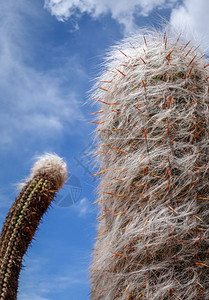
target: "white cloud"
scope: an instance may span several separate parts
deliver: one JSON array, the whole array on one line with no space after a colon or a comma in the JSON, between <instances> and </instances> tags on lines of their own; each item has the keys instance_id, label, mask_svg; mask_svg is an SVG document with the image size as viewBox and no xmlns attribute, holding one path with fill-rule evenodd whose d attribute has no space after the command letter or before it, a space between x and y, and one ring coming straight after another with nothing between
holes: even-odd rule
<instances>
[{"instance_id":1,"label":"white cloud","mask_svg":"<svg viewBox=\"0 0 209 300\"><path fill-rule=\"evenodd\" d=\"M89 14L92 18L98 19L102 15L110 13L113 19L114 19L120 24L124 25L127 33L133 31L136 27L134 17L139 15L148 16L154 9L171 8L171 15L170 22L177 30L182 32L186 38L190 39L190 38L194 39L201 44L204 51L209 50L208 42L209 38L209 17L208 19L209 4L209 0L185 0L181 1L177 0L121 0L119 1L105 0L45 0L45 7L59 20L64 21L72 17L76 16L78 17L85 13Z\"/></svg>"},{"instance_id":2,"label":"white cloud","mask_svg":"<svg viewBox=\"0 0 209 300\"><path fill-rule=\"evenodd\" d=\"M78 212L79 217L84 217L88 214L92 212L92 208L90 203L89 203L88 199L84 198L82 198L77 205L73 206L73 208L74 208L76 212Z\"/></svg>"},{"instance_id":3,"label":"white cloud","mask_svg":"<svg viewBox=\"0 0 209 300\"><path fill-rule=\"evenodd\" d=\"M48 69L44 71L39 68L39 58L35 57L36 50L40 43L38 34L40 23L44 21L37 11L36 7L24 0L21 0L17 2L13 1L6 1L1 3L0 8L0 76L0 141L1 149L5 150L12 147L15 141L19 143L24 137L26 145L28 140L45 140L53 138L60 134L68 127L69 132L75 121L83 118L79 108L78 97L74 88L66 85L66 78L70 78L71 72L81 80L86 76L79 65L75 57L67 58L55 68Z\"/></svg>"},{"instance_id":4,"label":"white cloud","mask_svg":"<svg viewBox=\"0 0 209 300\"><path fill-rule=\"evenodd\" d=\"M87 13L94 18L98 18L104 14L110 13L113 19L117 20L119 24L121 24L125 26L126 31L130 31L134 29L134 15L141 15L146 16L154 9L160 9L164 8L173 7L174 3L179 0L123 0L118 1L108 0L49 0L45 0L45 7L50 11L52 15L56 16L59 20L63 21L69 18L74 15L79 16L80 14Z\"/></svg>"},{"instance_id":5,"label":"white cloud","mask_svg":"<svg viewBox=\"0 0 209 300\"><path fill-rule=\"evenodd\" d=\"M86 261L83 263L84 260L82 259L75 265L71 262L65 262L62 266L62 268L57 268L56 272L49 272L48 269L51 264L55 263L51 257L38 256L40 257L36 259L30 257L26 257L24 263L26 266L20 273L18 299L24 300L28 299L33 300L50 300L52 295L65 292L65 293L73 287L77 285L77 287L82 286L88 285L88 272L84 264ZM83 249L79 250L81 257L86 257L83 253L87 250ZM67 258L68 260L68 253L65 253Z\"/></svg>"},{"instance_id":6,"label":"white cloud","mask_svg":"<svg viewBox=\"0 0 209 300\"><path fill-rule=\"evenodd\" d=\"M48 298L42 297L38 295L37 295L33 292L29 292L31 293L23 294L25 293L21 294L21 299L24 300L29 300L27 299L34 300L51 300Z\"/></svg>"},{"instance_id":7,"label":"white cloud","mask_svg":"<svg viewBox=\"0 0 209 300\"><path fill-rule=\"evenodd\" d=\"M172 10L170 21L173 26L180 32L183 32L187 39L195 39L197 44L201 44L202 49L208 53L209 47L209 20L208 16L209 8L209 0L184 0L183 4L176 8Z\"/></svg>"}]
</instances>

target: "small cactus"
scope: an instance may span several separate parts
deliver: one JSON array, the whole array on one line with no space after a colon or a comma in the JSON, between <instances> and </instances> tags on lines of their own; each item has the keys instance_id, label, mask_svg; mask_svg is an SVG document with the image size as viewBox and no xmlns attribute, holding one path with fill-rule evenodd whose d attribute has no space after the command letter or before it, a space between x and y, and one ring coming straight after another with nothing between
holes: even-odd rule
<instances>
[{"instance_id":1,"label":"small cactus","mask_svg":"<svg viewBox=\"0 0 209 300\"><path fill-rule=\"evenodd\" d=\"M209 146L209 82L208 64L200 51L191 45L191 42L185 43L179 38L156 32L149 32L146 36L136 35L124 40L110 51L106 60L105 69L94 89L93 100L101 104L99 111L95 112L99 116L97 120L97 136L99 140L97 155L100 166L98 174L100 178L98 203L100 212L97 237L91 269L92 290L91 295L93 300L140 299L157 300L174 299L208 299L209 291Z\"/></svg>"},{"instance_id":2,"label":"small cactus","mask_svg":"<svg viewBox=\"0 0 209 300\"><path fill-rule=\"evenodd\" d=\"M18 280L19 274L22 264L22 259L30 243L39 224L41 218L49 206L55 194L64 183L67 175L66 165L57 155L51 154L47 154L40 157L32 169L30 176L25 183L21 184L22 189L11 208L4 224L0 238L0 300L14 300L17 298Z\"/></svg>"}]
</instances>

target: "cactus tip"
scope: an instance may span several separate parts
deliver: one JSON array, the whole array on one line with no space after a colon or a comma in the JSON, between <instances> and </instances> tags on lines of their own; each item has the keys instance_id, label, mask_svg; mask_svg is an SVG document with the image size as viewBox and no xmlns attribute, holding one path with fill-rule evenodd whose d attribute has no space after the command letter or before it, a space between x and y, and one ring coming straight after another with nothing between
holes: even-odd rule
<instances>
[{"instance_id":1,"label":"cactus tip","mask_svg":"<svg viewBox=\"0 0 209 300\"><path fill-rule=\"evenodd\" d=\"M31 178L32 178L37 175L42 175L46 174L52 178L55 183L56 181L57 188L61 188L64 184L67 178L67 166L65 161L56 154L49 153L45 153L44 155L37 157L37 160L31 170L30 177Z\"/></svg>"},{"instance_id":2,"label":"cactus tip","mask_svg":"<svg viewBox=\"0 0 209 300\"><path fill-rule=\"evenodd\" d=\"M68 174L66 162L56 154L54 153L46 153L44 154L36 157L36 161L31 170L29 177L28 177L22 182L18 184L17 189L17 190L21 190L34 176L41 175L45 175L49 176L54 183L56 187L56 190L60 189L63 186L67 179L67 174Z\"/></svg>"}]
</instances>

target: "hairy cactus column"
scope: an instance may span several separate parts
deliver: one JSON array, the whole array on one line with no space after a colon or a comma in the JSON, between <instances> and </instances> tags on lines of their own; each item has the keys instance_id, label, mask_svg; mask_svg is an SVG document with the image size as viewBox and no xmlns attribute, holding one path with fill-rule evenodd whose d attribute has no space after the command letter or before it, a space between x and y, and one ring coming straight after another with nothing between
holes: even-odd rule
<instances>
[{"instance_id":1,"label":"hairy cactus column","mask_svg":"<svg viewBox=\"0 0 209 300\"><path fill-rule=\"evenodd\" d=\"M155 32L142 36L136 35L123 41L112 49L106 59L104 71L95 87L92 98L102 105L97 113L97 135L100 141L97 152L100 169L96 175L101 176L98 201L100 213L97 238L91 270L92 290L92 300L127 299L147 299L151 300L180 299L206 299L209 294L209 149L209 125L208 64L198 49L192 46L191 42L185 43L179 38Z\"/></svg>"},{"instance_id":2,"label":"hairy cactus column","mask_svg":"<svg viewBox=\"0 0 209 300\"><path fill-rule=\"evenodd\" d=\"M67 175L67 171L65 162L55 154L47 154L40 157L33 167L29 178L21 185L22 189L11 208L4 224L0 238L0 300L14 300L17 298L18 278L22 263L22 259L33 237L41 218L46 211L56 193L62 186L65 182Z\"/></svg>"}]
</instances>

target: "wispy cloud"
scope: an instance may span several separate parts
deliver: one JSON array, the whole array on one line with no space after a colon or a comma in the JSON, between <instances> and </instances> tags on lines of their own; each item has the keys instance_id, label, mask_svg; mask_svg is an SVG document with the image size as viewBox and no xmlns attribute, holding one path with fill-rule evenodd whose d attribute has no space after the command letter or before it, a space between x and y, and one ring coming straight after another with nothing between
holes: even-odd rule
<instances>
[{"instance_id":1,"label":"wispy cloud","mask_svg":"<svg viewBox=\"0 0 209 300\"><path fill-rule=\"evenodd\" d=\"M50 300L50 298L42 297L33 292L32 292L25 294L26 293L21 294L21 299L24 300L29 300L27 299L34 300Z\"/></svg>"},{"instance_id":2,"label":"wispy cloud","mask_svg":"<svg viewBox=\"0 0 209 300\"><path fill-rule=\"evenodd\" d=\"M127 32L133 30L135 26L134 21L135 16L140 15L147 16L154 9L171 8L178 0L120 0L121 1L103 0L99 1L95 0L77 0L79 1L71 0L45 0L45 6L51 13L53 15L57 17L57 19L63 21L73 16L79 16L85 13L89 14L93 18L98 18L105 14L111 14L112 18L116 20L120 24L124 26Z\"/></svg>"},{"instance_id":3,"label":"wispy cloud","mask_svg":"<svg viewBox=\"0 0 209 300\"><path fill-rule=\"evenodd\" d=\"M79 265L77 262L77 266L70 265L66 264L61 269L61 272L59 266L56 273L51 272L47 272L47 266L51 263L50 258L39 257L39 259L35 259L27 258L27 266L25 270L21 272L18 299L24 300L28 299L35 300L49 300L48 295L54 295L58 293L60 294L64 293L65 294L70 290L76 286L81 286L83 287L88 285L88 273L87 269L83 268L83 264Z\"/></svg>"},{"instance_id":4,"label":"wispy cloud","mask_svg":"<svg viewBox=\"0 0 209 300\"><path fill-rule=\"evenodd\" d=\"M196 40L196 42L201 44L202 49L208 53L209 51L209 20L208 16L209 6L209 0L198 0L200 1L192 0L184 0L182 5L172 10L170 21L173 26L179 31L183 33L188 39Z\"/></svg>"},{"instance_id":5,"label":"wispy cloud","mask_svg":"<svg viewBox=\"0 0 209 300\"><path fill-rule=\"evenodd\" d=\"M0 18L0 128L1 126L0 140L1 150L13 145L14 141L20 142L23 136L26 143L30 140L53 138L62 133L68 125L68 133L76 120L83 118L79 105L78 95L75 88L71 86L67 86L66 78L69 78L73 74L81 79L86 76L76 57L65 58L57 62L55 67L52 66L45 70L39 67L39 61L42 57L37 57L36 49L41 46L38 39L41 32L37 27L39 23L44 22L34 6L35 5L24 0L20 0L17 4L15 1L8 1L1 3Z\"/></svg>"},{"instance_id":6,"label":"wispy cloud","mask_svg":"<svg viewBox=\"0 0 209 300\"><path fill-rule=\"evenodd\" d=\"M195 39L200 42L203 48L209 50L208 39L209 41L209 20L208 16L209 4L208 0L182 0L184 1L176 0L132 0L128 1L124 0L119 1L105 0L98 1L96 0L77 0L79 1L71 0L45 0L45 6L58 20L63 21L75 17L81 17L85 12L95 19L99 19L101 16L109 13L118 23L124 26L126 32L130 32L136 30L135 18L139 16L147 16L155 9L159 10L169 8L171 11L170 23L179 31L183 33L185 37Z\"/></svg>"},{"instance_id":7,"label":"wispy cloud","mask_svg":"<svg viewBox=\"0 0 209 300\"><path fill-rule=\"evenodd\" d=\"M88 215L88 214L93 212L93 210L91 204L88 200L87 198L82 198L77 204L73 206L74 210L77 212L79 217L84 217Z\"/></svg>"}]
</instances>

